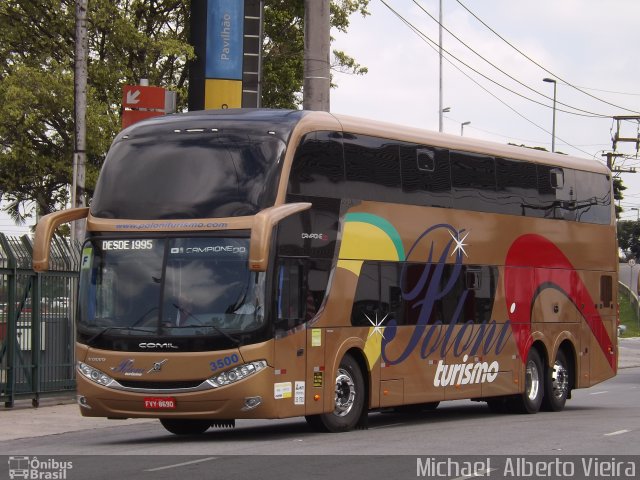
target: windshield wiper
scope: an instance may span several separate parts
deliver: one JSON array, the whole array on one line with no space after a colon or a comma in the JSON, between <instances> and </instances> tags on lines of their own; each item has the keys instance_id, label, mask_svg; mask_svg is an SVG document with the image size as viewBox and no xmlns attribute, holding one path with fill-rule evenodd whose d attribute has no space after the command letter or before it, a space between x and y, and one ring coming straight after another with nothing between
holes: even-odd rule
<instances>
[{"instance_id":1,"label":"windshield wiper","mask_svg":"<svg viewBox=\"0 0 640 480\"><path fill-rule=\"evenodd\" d=\"M110 326L103 329L95 334L86 341L88 345L95 341L110 330L119 330L134 331L141 332L149 334L151 331L139 328L124 326Z\"/></svg>"},{"instance_id":2,"label":"windshield wiper","mask_svg":"<svg viewBox=\"0 0 640 480\"><path fill-rule=\"evenodd\" d=\"M192 318L198 322L198 325L184 325L172 326L168 328L211 328L229 340L237 346L240 346L241 341L226 332L213 324L205 324L203 321L188 310L175 303L171 303L175 308L182 313Z\"/></svg>"}]
</instances>

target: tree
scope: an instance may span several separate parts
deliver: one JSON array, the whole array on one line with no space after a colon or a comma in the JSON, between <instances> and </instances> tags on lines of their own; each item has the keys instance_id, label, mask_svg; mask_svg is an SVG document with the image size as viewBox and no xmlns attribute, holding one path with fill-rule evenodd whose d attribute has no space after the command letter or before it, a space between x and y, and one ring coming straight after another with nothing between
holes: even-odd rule
<instances>
[{"instance_id":1,"label":"tree","mask_svg":"<svg viewBox=\"0 0 640 480\"><path fill-rule=\"evenodd\" d=\"M617 231L618 245L624 252L628 253L630 252L632 257L637 259L640 258L640 222L636 221L619 221L617 224Z\"/></svg>"},{"instance_id":2,"label":"tree","mask_svg":"<svg viewBox=\"0 0 640 480\"><path fill-rule=\"evenodd\" d=\"M7 210L17 221L25 218L25 206L35 207L37 214L45 214L67 204L72 176L73 138L73 76L75 20L75 2L71 0L5 0L0 5L0 193L8 205ZM87 192L92 194L96 178L111 141L119 129L122 84L138 83L141 78L148 78L151 84L161 85L179 92L179 98L186 99L186 66L194 51L187 41L186 21L190 7L181 0L90 0L88 15L89 44L87 129Z\"/></svg>"},{"instance_id":3,"label":"tree","mask_svg":"<svg viewBox=\"0 0 640 480\"><path fill-rule=\"evenodd\" d=\"M618 202L615 206L615 212L616 218L619 218L623 208L619 205L621 200L624 198L622 193L628 188L623 185L622 179L619 177L613 177L613 185L614 201Z\"/></svg>"},{"instance_id":4,"label":"tree","mask_svg":"<svg viewBox=\"0 0 640 480\"><path fill-rule=\"evenodd\" d=\"M264 13L265 37L263 48L263 74L262 105L269 108L299 108L302 102L301 94L303 81L304 39L304 0L266 0ZM366 8L370 0L333 0L330 6L330 23L332 27L344 32L348 29L350 15L357 12L364 16L368 15ZM359 75L367 73L367 68L362 66L344 52L334 49L331 61L331 69Z\"/></svg>"},{"instance_id":5,"label":"tree","mask_svg":"<svg viewBox=\"0 0 640 480\"><path fill-rule=\"evenodd\" d=\"M7 211L18 221L30 214L24 207L34 207L39 215L63 208L69 200L69 187L72 181L73 135L73 84L75 13L75 0L3 0L0 4L0 197L8 204ZM186 109L188 62L195 57L188 40L190 0L89 0L88 25L89 38L86 191L90 199L100 169L112 140L120 129L121 92L123 84L136 84L144 77L153 85L159 85L178 92L179 109ZM265 0L265 21L263 106L277 108L299 108L302 82L304 0ZM347 31L350 15L356 11L366 16L368 0L334 0L331 5L331 25L341 31ZM363 74L367 70L343 52L335 51L333 67L356 74Z\"/></svg>"}]
</instances>

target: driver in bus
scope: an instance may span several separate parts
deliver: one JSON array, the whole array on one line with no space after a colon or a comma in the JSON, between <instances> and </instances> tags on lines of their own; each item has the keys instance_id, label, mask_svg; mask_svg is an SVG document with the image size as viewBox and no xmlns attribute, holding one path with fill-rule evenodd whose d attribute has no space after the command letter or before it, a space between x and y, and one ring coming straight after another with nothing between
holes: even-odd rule
<instances>
[{"instance_id":1,"label":"driver in bus","mask_svg":"<svg viewBox=\"0 0 640 480\"><path fill-rule=\"evenodd\" d=\"M176 311L175 316L172 320L167 326L175 326L177 327L186 325L191 317L193 317L194 304L193 300L189 295L185 294L178 294L175 298L175 300L172 304Z\"/></svg>"}]
</instances>

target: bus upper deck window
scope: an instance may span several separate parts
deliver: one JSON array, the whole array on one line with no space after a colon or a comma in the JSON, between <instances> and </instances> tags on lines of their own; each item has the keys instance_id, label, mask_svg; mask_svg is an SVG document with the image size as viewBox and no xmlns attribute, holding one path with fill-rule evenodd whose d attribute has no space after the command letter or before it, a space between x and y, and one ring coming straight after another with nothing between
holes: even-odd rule
<instances>
[{"instance_id":1,"label":"bus upper deck window","mask_svg":"<svg viewBox=\"0 0 640 480\"><path fill-rule=\"evenodd\" d=\"M550 180L552 188L558 189L562 189L564 186L564 174L563 169L559 168L552 168L550 171Z\"/></svg>"},{"instance_id":2,"label":"bus upper deck window","mask_svg":"<svg viewBox=\"0 0 640 480\"><path fill-rule=\"evenodd\" d=\"M418 170L428 172L434 172L435 168L435 152L430 149L417 149L416 154L417 166Z\"/></svg>"}]
</instances>

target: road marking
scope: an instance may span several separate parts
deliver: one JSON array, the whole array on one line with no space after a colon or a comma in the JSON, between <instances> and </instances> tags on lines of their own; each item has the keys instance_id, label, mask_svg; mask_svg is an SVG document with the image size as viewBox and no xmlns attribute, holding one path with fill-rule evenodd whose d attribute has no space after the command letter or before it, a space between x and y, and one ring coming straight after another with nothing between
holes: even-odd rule
<instances>
[{"instance_id":1,"label":"road marking","mask_svg":"<svg viewBox=\"0 0 640 480\"><path fill-rule=\"evenodd\" d=\"M600 391L596 392L590 393L590 395L597 395L601 394L608 393L608 391Z\"/></svg>"},{"instance_id":2,"label":"road marking","mask_svg":"<svg viewBox=\"0 0 640 480\"><path fill-rule=\"evenodd\" d=\"M388 424L370 428L371 430L375 429L379 429L392 427L397 426L403 426L407 424L403 423L395 423L393 424Z\"/></svg>"},{"instance_id":3,"label":"road marking","mask_svg":"<svg viewBox=\"0 0 640 480\"><path fill-rule=\"evenodd\" d=\"M151 472L160 471L184 466L189 465L205 462L217 459L219 457L209 457L205 458L171 465L149 469L143 471Z\"/></svg>"},{"instance_id":4,"label":"road marking","mask_svg":"<svg viewBox=\"0 0 640 480\"><path fill-rule=\"evenodd\" d=\"M603 435L606 436L611 436L618 435L626 433L627 433L630 431L625 429L626 430L621 430L605 434Z\"/></svg>"},{"instance_id":5,"label":"road marking","mask_svg":"<svg viewBox=\"0 0 640 480\"><path fill-rule=\"evenodd\" d=\"M497 470L498 469L492 468L494 469L482 470L482 469L477 471L472 475L458 477L451 480L463 480L484 476L489 476L490 472Z\"/></svg>"}]
</instances>

